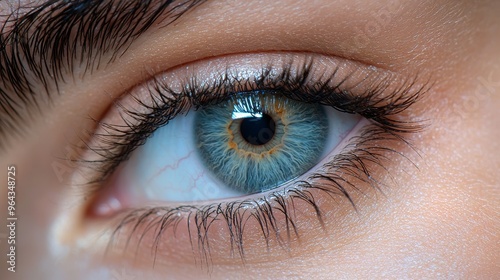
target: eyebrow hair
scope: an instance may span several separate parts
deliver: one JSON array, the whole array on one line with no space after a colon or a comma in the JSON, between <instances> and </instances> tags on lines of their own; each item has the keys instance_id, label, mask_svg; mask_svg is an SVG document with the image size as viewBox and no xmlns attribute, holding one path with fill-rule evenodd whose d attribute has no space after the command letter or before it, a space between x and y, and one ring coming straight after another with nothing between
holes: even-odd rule
<instances>
[{"instance_id":1,"label":"eyebrow hair","mask_svg":"<svg viewBox=\"0 0 500 280\"><path fill-rule=\"evenodd\" d=\"M19 124L27 120L35 109L41 114L40 99L44 97L51 103L53 92L58 92L59 83L64 82L68 75L74 73L75 69L83 70L83 76L96 70L103 64L110 64L126 52L129 46L139 37L153 27L165 27L179 19L182 15L198 6L207 0L72 0L47 0L34 7L19 7L8 15L0 15L6 19L0 28L0 150L6 147L7 135L22 135L24 130ZM28 8L29 12L22 14Z\"/></svg>"}]
</instances>

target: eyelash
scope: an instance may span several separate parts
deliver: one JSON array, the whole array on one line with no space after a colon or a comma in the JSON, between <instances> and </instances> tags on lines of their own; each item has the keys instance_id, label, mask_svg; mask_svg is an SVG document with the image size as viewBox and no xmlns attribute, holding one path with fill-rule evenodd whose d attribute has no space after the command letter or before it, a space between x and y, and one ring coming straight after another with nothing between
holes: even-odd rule
<instances>
[{"instance_id":1,"label":"eyelash","mask_svg":"<svg viewBox=\"0 0 500 280\"><path fill-rule=\"evenodd\" d=\"M226 221L229 231L232 255L235 247L239 256L244 260L243 233L247 218L254 218L258 223L267 246L273 236L282 247L288 243L282 237L282 226L285 226L285 235L289 241L292 235L299 236L295 220L294 205L299 201L305 202L313 209L320 224L324 225L322 213L313 193L317 190L333 200L339 196L346 198L356 210L356 206L351 194L351 190L359 191L357 183L369 184L379 191L384 184L375 179L371 172L371 163L388 172L384 162L388 160L388 153L394 153L412 161L405 155L390 147L389 143L402 143L413 149L411 143L405 138L405 134L419 132L424 126L422 122L397 120L394 116L401 113L417 101L429 88L425 85L415 89L415 79L404 83L387 95L392 76L376 77L360 95L351 93L362 83L346 88L345 83L354 73L348 75L339 82L333 83L339 69L335 70L329 78L321 82L311 82L311 75L315 61L310 57L295 70L293 61L289 61L279 75L272 75L275 67L269 65L263 69L260 76L254 81L236 79L226 72L209 84L199 84L194 76L184 80L182 89L176 92L161 80L155 78L149 90L149 98L153 101L150 105L135 97L135 101L142 110L128 108L119 102L114 103L121 111L125 125L99 124L105 132L92 135L99 145L87 145L90 150L100 157L96 160L82 160L85 166L91 168L98 174L86 185L99 187L135 149L143 144L154 131L180 114L224 101L238 93L259 90L276 92L294 100L331 106L341 111L360 115L370 120L359 135L349 139L349 144L329 162L322 166L324 173L317 172L310 175L306 181L299 181L284 189L273 191L263 197L229 202L213 203L205 206L187 205L172 208L166 207L141 208L128 213L121 221L111 235L108 248L112 248L115 239L127 225L132 225L132 231L128 234L129 240L139 227L144 226L143 236L150 230L154 230L156 237L152 247L156 253L165 227L172 227L175 231L184 216L187 222L191 245L194 246L191 227L195 228L199 255L204 263L209 263L210 259L208 231L212 222L218 219ZM284 225L276 221L275 212L285 217ZM384 140L385 147L374 144ZM123 250L127 250L128 242Z\"/></svg>"}]
</instances>

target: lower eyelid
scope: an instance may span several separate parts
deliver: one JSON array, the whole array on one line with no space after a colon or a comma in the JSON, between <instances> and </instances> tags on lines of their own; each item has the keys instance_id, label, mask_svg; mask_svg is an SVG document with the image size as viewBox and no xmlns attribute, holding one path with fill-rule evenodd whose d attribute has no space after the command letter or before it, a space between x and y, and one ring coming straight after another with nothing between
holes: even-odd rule
<instances>
[{"instance_id":1,"label":"lower eyelid","mask_svg":"<svg viewBox=\"0 0 500 280\"><path fill-rule=\"evenodd\" d=\"M194 206L185 207L176 212L161 206L127 211L111 220L118 222L110 229L110 224L106 222L105 233L99 239L99 243L107 246L107 257L111 260L125 258L140 267L150 267L153 262L159 269L180 263L193 264L193 257L199 265L229 264L254 263L283 260L292 255L300 255L306 244L313 244L319 240L334 240L340 247L357 235L355 229L359 224L359 211L363 211L363 205L375 202L365 197L374 198L373 192L377 193L379 187L387 188L392 183L381 180L385 176L392 160L401 156L399 150L390 150L393 145L400 144L401 140L376 125L370 124L365 121L359 124L363 134L333 160L325 161L324 168L335 174L338 180L334 183L323 181L323 177L311 176L319 185L311 188L292 187L283 200L279 199L275 200L268 198L250 207L242 207L238 204L234 205L232 210L239 207L239 211L230 211L223 206L214 203L211 210L200 211ZM267 236L262 229L262 223L251 214L257 209L268 211L273 210L272 219L267 221ZM376 157L362 153L369 151L378 152L374 143L384 143L388 150ZM245 223L242 231L235 230L240 224L233 224L233 231L229 230L229 221ZM287 205L287 217L282 211L281 201ZM318 207L322 215L319 220L314 207ZM363 171L358 164L363 164L367 170ZM276 232L271 224L271 220L275 222ZM404 153L412 153L410 147ZM257 195L252 201L259 201ZM307 196L304 200L304 189ZM358 156L361 162L353 156ZM269 204L265 201L275 201Z\"/></svg>"}]
</instances>

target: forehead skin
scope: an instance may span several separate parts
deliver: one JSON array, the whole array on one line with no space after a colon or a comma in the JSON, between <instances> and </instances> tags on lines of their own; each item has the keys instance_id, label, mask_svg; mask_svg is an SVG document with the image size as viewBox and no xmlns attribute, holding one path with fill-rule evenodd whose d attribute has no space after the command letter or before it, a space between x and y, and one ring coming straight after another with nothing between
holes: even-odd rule
<instances>
[{"instance_id":1,"label":"forehead skin","mask_svg":"<svg viewBox=\"0 0 500 280\"><path fill-rule=\"evenodd\" d=\"M53 156L78 137L67 136L92 127L81 121L83 115L101 116L109 105L100 92L116 97L142 78L145 63L151 69L158 70L200 59L237 52L266 51L271 49L286 50L298 48L361 60L398 73L413 74L432 72L437 84L426 101L416 108L434 124L415 140L422 157L413 159L419 172L398 173L398 188L389 190L386 197L366 206L354 223L356 239L340 245L331 240L310 244L299 254L282 263L261 263L256 265L215 267L211 279L313 278L328 279L413 278L417 279L438 278L495 278L500 272L500 156L500 119L497 114L500 108L500 1L408 1L383 30L370 32L372 19L384 21L376 1L284 1L213 1L183 18L175 27L147 34L134 44L121 60L108 68L73 84L61 85L61 91L79 93L62 97L45 116L30 128L37 139L22 139L0 161L4 167L15 162L24 175L18 175L24 187L18 189L20 223L19 233L19 272L12 277L2 266L1 279L73 279L78 275L85 279L92 275L96 279L123 278L130 273L150 279L149 274L120 267L111 271L104 265L90 265L92 256L86 252L53 246L53 228L62 211L58 206L66 187L55 179L51 167ZM198 273L201 278L206 276L194 266L179 266L177 271L164 272L182 279ZM1 1L0 11L9 11L20 1ZM1 209L6 209L6 199L1 199ZM357 42L361 44L358 49L350 47ZM6 174L2 171L0 178L4 183ZM169 42L169 53L162 47ZM21 1L22 5L38 1ZM146 265L144 270L149 272L151 267ZM321 253L311 255L308 250ZM367 39L371 44L362 44Z\"/></svg>"}]
</instances>

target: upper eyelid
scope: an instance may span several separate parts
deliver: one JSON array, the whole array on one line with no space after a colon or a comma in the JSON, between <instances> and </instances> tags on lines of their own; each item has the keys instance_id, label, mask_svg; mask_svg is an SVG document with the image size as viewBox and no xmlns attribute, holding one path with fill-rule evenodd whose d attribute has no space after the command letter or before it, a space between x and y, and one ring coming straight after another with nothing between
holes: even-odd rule
<instances>
[{"instance_id":1,"label":"upper eyelid","mask_svg":"<svg viewBox=\"0 0 500 280\"><path fill-rule=\"evenodd\" d=\"M151 117L152 110L156 110L155 115L164 115L166 110L170 110L168 103L171 97L165 97L174 91L161 81L153 80L153 88L142 85L137 88L145 90L145 96L139 97L131 93L122 98L128 101L123 104L119 100L111 111L117 111L111 115L118 113L122 121L118 124L105 118L99 122L100 128L98 127L94 135L86 136L92 139L85 145L91 148L89 152L97 154L102 162L98 169L105 172L112 171L117 164L126 158L132 151L128 143L142 143L153 130L148 126L147 119ZM418 86L413 79L403 80L396 83L391 74L384 76L376 71L368 75L373 81L355 82L349 86L343 86L342 91L357 87L362 88L355 90L359 93L363 91L363 87L368 88L367 96L360 96L359 100L355 101L347 99L343 102L355 102L350 105L352 112L360 113L363 108L369 109L367 116L389 129L396 130L400 132L409 132L413 130L417 130L421 127L412 122L400 122L386 118L384 115L390 112L402 111L417 100L428 89L424 85ZM180 76L187 75L179 80L181 87L176 90L181 93L185 90L184 94L189 95L190 87L203 87L204 82L198 78L199 72L205 72L199 67L190 66L185 68L196 69L191 75L181 72ZM320 63L315 63L312 54L293 54L304 59L302 63L292 66L294 60L286 59L280 62L290 67L289 71L295 71L309 67L317 68ZM212 85L202 89L208 92L220 94L219 89L229 89L232 84L240 82L231 78L226 79L222 78L214 81ZM349 77L353 74L351 69L341 75L339 68L334 67L330 74L338 80L336 84L338 86L346 82L344 77ZM265 72L266 67L271 70L275 68L284 67L278 62L261 62L263 66L257 67L261 71ZM133 132L142 129L147 129L147 133L140 134L142 138L136 139ZM274 77L276 83L280 81L279 75L288 72L285 70L278 70L278 77ZM215 74L225 76L229 73L227 69ZM103 173L102 178L92 181L93 184L99 182L107 176ZM394 81L395 85L390 91L388 81ZM154 126L158 126L159 119L154 119ZM366 68L364 66L356 65L354 69ZM273 55L288 57L284 54L278 53ZM269 57L273 54L262 54L263 57ZM182 111L183 106L172 110ZM344 105L341 109L346 110L349 108ZM228 58L230 62L238 58ZM367 100L374 104L364 104ZM329 58L321 56L318 60ZM213 62L209 61L205 64L209 65ZM235 69L238 69L238 63L236 63ZM338 67L346 65L340 63ZM362 78L352 79L357 81ZM164 96L161 92L168 93ZM160 88L165 85L168 88ZM210 74L208 80L212 79ZM160 121L165 122L166 118ZM195 81L191 80L195 76ZM290 83L290 79L285 82ZM245 81L250 84L255 83ZM229 83L224 86L224 82ZM173 76L166 75L170 78Z\"/></svg>"}]
</instances>

